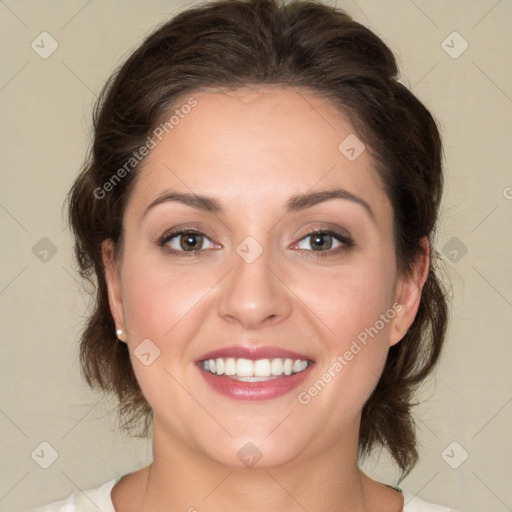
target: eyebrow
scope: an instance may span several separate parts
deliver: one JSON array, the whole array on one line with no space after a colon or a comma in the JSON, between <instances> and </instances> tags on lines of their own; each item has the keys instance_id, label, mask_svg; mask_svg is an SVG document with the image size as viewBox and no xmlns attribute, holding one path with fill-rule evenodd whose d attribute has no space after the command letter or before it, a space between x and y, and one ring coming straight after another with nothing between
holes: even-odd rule
<instances>
[{"instance_id":1,"label":"eyebrow","mask_svg":"<svg viewBox=\"0 0 512 512\"><path fill-rule=\"evenodd\" d=\"M375 223L375 215L369 204L365 200L342 188L336 188L314 192L310 192L293 196L288 199L286 203L286 208L288 212L294 212L301 211L323 202L333 199L338 199L347 200L357 204L363 207L373 222ZM220 214L224 211L220 202L213 198L201 195L190 193L183 193L172 191L161 195L150 204L143 213L143 217L153 208L163 203L170 202L176 202L181 203L196 209L215 214Z\"/></svg>"}]
</instances>

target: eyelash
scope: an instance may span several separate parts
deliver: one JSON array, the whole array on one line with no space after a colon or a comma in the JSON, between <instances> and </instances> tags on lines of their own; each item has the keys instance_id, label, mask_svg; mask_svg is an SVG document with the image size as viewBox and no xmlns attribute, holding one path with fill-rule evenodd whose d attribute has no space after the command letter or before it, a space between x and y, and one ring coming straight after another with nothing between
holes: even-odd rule
<instances>
[{"instance_id":1,"label":"eyelash","mask_svg":"<svg viewBox=\"0 0 512 512\"><path fill-rule=\"evenodd\" d=\"M297 243L298 243L307 238L319 234L331 236L341 243L343 245L333 250L320 251L316 251L304 249L298 249L300 250L315 253L315 257L326 257L341 253L354 247L355 245L352 239L345 234L336 230L329 228L319 228L310 232L301 238ZM179 251L166 246L169 241L178 236L188 234L201 235L208 239L205 234L196 230L184 228L165 233L157 244L169 253L178 256L190 257L193 256L199 256L202 251L206 251L207 249L194 250L190 251Z\"/></svg>"}]
</instances>

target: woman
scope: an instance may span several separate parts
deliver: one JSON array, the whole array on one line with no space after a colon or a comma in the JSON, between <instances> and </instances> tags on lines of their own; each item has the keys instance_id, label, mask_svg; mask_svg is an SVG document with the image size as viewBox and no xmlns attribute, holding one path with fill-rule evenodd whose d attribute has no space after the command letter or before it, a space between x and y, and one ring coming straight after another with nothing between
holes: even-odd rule
<instances>
[{"instance_id":1,"label":"woman","mask_svg":"<svg viewBox=\"0 0 512 512\"><path fill-rule=\"evenodd\" d=\"M144 433L153 432L153 463L84 495L78 494L38 510L166 511L170 510L207 511L447 511L445 507L427 503L401 489L372 480L359 469L358 461L378 445L387 447L405 477L419 458L410 410L414 391L433 369L442 349L447 319L446 296L438 280L432 243L442 191L441 142L431 113L398 80L394 55L376 35L334 8L304 0L283 5L273 0L224 0L189 9L155 31L106 84L95 113L94 141L90 157L70 193L69 211L81 274L97 281L96 305L80 340L82 368L89 385L117 394L126 431L142 423Z\"/></svg>"}]
</instances>

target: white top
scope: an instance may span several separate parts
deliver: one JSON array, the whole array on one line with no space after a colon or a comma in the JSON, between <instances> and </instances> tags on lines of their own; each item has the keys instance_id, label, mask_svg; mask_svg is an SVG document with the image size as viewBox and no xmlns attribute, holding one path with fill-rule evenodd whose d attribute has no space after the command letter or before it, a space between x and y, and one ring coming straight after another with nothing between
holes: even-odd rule
<instances>
[{"instance_id":1,"label":"white top","mask_svg":"<svg viewBox=\"0 0 512 512\"><path fill-rule=\"evenodd\" d=\"M116 512L111 499L111 490L121 478L115 478L96 489L85 491L85 493L80 492L70 495L67 499L55 502L50 504L26 512L99 512ZM401 491L404 497L404 507L403 512L456 512L455 510L442 506L426 502L402 489Z\"/></svg>"}]
</instances>

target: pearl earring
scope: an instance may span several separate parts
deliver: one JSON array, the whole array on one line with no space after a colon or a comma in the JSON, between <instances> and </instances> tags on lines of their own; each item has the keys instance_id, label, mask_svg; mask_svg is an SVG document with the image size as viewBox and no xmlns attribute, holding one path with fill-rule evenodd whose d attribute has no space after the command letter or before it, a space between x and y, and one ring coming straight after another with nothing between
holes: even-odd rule
<instances>
[{"instance_id":1,"label":"pearl earring","mask_svg":"<svg viewBox=\"0 0 512 512\"><path fill-rule=\"evenodd\" d=\"M120 338L124 333L125 332L121 329L117 329L116 331L116 335L120 340Z\"/></svg>"}]
</instances>

